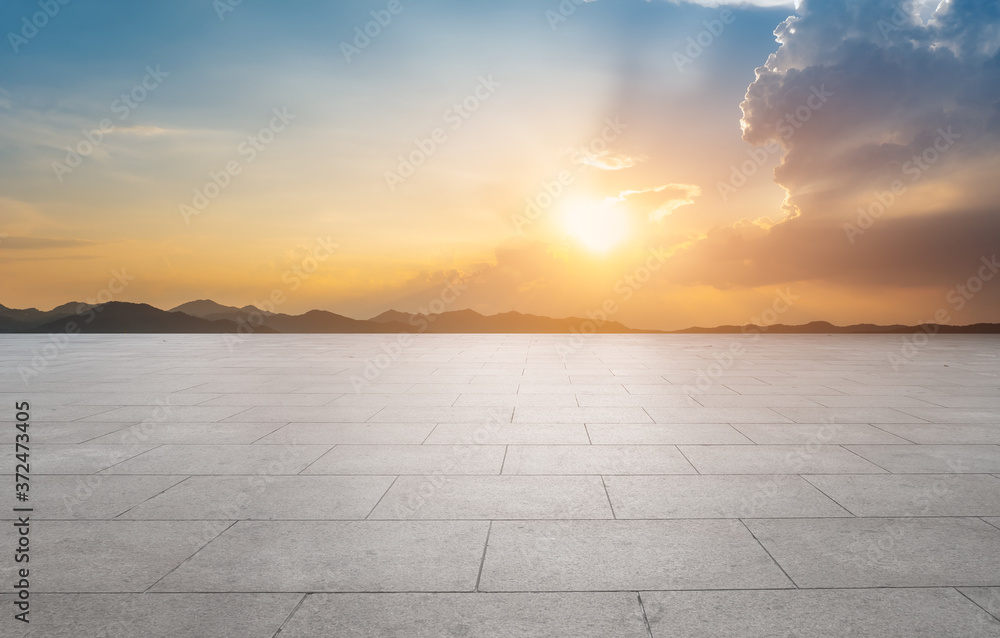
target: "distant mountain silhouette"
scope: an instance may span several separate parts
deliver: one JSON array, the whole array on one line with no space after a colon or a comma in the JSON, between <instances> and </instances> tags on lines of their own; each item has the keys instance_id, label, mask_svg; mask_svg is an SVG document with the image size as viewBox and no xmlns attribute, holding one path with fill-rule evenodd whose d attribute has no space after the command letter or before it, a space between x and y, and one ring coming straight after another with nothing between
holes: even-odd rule
<instances>
[{"instance_id":1,"label":"distant mountain silhouette","mask_svg":"<svg viewBox=\"0 0 1000 638\"><path fill-rule=\"evenodd\" d=\"M965 326L926 324L916 326L861 324L837 326L824 321L816 321L801 325L744 326L728 325L706 328L696 327L672 331L640 330L630 328L619 322L607 321L601 324L582 318L554 318L514 312L486 315L467 309L428 315L388 310L368 320L355 319L323 310L313 310L300 315L265 312L251 305L242 307L226 306L210 300L198 300L183 304L167 312L146 304L111 302L98 306L69 302L46 312L34 308L14 309L0 305L0 333L41 333L64 332L73 323L76 331L90 333L231 333L235 332L280 333L536 333L563 334L577 332L591 333L734 334L758 332L772 334L902 334L920 332L1000 334L1000 323L982 323Z\"/></svg>"},{"instance_id":2,"label":"distant mountain silhouette","mask_svg":"<svg viewBox=\"0 0 1000 638\"><path fill-rule=\"evenodd\" d=\"M76 332L87 333L235 333L238 327L236 322L228 320L209 320L191 316L181 312L167 312L146 304L139 304L123 302L109 302L99 306L83 306L81 313L76 311L78 307L73 306L73 312L52 320L45 320L19 332L46 333ZM260 332L274 332L273 330L264 328Z\"/></svg>"}]
</instances>

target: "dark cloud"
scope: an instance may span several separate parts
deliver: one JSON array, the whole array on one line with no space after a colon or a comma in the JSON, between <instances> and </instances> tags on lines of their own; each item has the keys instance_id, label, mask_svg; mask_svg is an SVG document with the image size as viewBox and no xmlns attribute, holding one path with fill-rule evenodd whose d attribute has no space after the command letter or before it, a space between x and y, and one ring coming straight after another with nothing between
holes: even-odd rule
<instances>
[{"instance_id":1,"label":"dark cloud","mask_svg":"<svg viewBox=\"0 0 1000 638\"><path fill-rule=\"evenodd\" d=\"M808 279L900 286L945 284L962 277L983 256L1000 251L1000 180L995 179L1000 165L1000 3L962 0L941 3L932 15L928 3L879 0L804 0L796 13L774 31L781 46L757 72L742 105L744 140L759 146L776 139L786 150L774 178L787 191L785 219L770 227L746 224L715 230L674 259L673 275L679 280L720 286L749 285ZM895 182L902 192L884 212L876 205L878 193L888 192ZM844 229L858 223L859 209L878 212L854 237Z\"/></svg>"}]
</instances>

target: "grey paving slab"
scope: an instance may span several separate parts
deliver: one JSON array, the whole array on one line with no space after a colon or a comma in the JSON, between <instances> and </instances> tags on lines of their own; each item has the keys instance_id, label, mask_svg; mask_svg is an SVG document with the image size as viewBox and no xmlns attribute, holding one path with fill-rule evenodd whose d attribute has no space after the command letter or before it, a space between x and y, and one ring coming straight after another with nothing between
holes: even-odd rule
<instances>
[{"instance_id":1,"label":"grey paving slab","mask_svg":"<svg viewBox=\"0 0 1000 638\"><path fill-rule=\"evenodd\" d=\"M942 407L938 408L900 408L907 414L932 423L987 423L996 424L1000 423L1000 407L990 408L963 408Z\"/></svg>"},{"instance_id":2,"label":"grey paving slab","mask_svg":"<svg viewBox=\"0 0 1000 638\"><path fill-rule=\"evenodd\" d=\"M1000 620L1000 587L963 587L958 590L980 607Z\"/></svg>"},{"instance_id":3,"label":"grey paving slab","mask_svg":"<svg viewBox=\"0 0 1000 638\"><path fill-rule=\"evenodd\" d=\"M935 407L936 404L931 402L927 395L918 395L920 399L913 395L886 394L884 395L846 395L842 396L832 395L821 395L807 398L822 406L832 408L897 408L920 407Z\"/></svg>"},{"instance_id":4,"label":"grey paving slab","mask_svg":"<svg viewBox=\"0 0 1000 638\"><path fill-rule=\"evenodd\" d=\"M37 444L45 443L58 444L76 444L83 443L102 436L119 430L135 423L121 423L117 422L109 423L86 423L78 421L74 422L51 422L42 424L36 423L32 424L31 441Z\"/></svg>"},{"instance_id":5,"label":"grey paving slab","mask_svg":"<svg viewBox=\"0 0 1000 638\"><path fill-rule=\"evenodd\" d=\"M823 519L749 519L745 523L797 586L805 588L828 587L923 587L946 586L1000 586L1000 572L996 561L982 559L987 556L1000 556L1000 530L974 518L827 518Z\"/></svg>"},{"instance_id":6,"label":"grey paving slab","mask_svg":"<svg viewBox=\"0 0 1000 638\"><path fill-rule=\"evenodd\" d=\"M876 446L864 445L851 445L848 449L893 473L943 473L947 472L966 473L990 473L1000 471L1000 445L880 445Z\"/></svg>"},{"instance_id":7,"label":"grey paving slab","mask_svg":"<svg viewBox=\"0 0 1000 638\"><path fill-rule=\"evenodd\" d=\"M522 594L311 594L282 629L281 638L312 638L318 636L336 636L340 638L383 638L393 636L412 638L492 638L500 636L516 636L520 638L649 638L637 596L632 593L583 593Z\"/></svg>"},{"instance_id":8,"label":"grey paving slab","mask_svg":"<svg viewBox=\"0 0 1000 638\"><path fill-rule=\"evenodd\" d=\"M735 520L687 521L495 521L492 526L480 583L480 591L597 591L639 589L696 589L781 588L793 586L742 524Z\"/></svg>"},{"instance_id":9,"label":"grey paving slab","mask_svg":"<svg viewBox=\"0 0 1000 638\"><path fill-rule=\"evenodd\" d=\"M590 443L585 424L498 424L492 423L483 425L440 424L436 426L426 439L426 444L433 445L469 444L494 445L511 445L550 444L577 445Z\"/></svg>"},{"instance_id":10,"label":"grey paving slab","mask_svg":"<svg viewBox=\"0 0 1000 638\"><path fill-rule=\"evenodd\" d=\"M143 592L207 543L214 534L205 534L203 523L172 521L77 521L46 521L35 524L30 533L31 546L30 565L32 593ZM23 567L12 560L0 564L0 575L4 582L14 582L15 567ZM6 547L14 547L14 524L6 523L0 535Z\"/></svg>"},{"instance_id":11,"label":"grey paving slab","mask_svg":"<svg viewBox=\"0 0 1000 638\"><path fill-rule=\"evenodd\" d=\"M393 482L393 476L232 476L194 476L133 508L119 518L136 520L361 520L369 514Z\"/></svg>"},{"instance_id":12,"label":"grey paving slab","mask_svg":"<svg viewBox=\"0 0 1000 638\"><path fill-rule=\"evenodd\" d=\"M456 393L416 393L408 392L401 394L379 394L373 393L345 394L331 401L326 405L333 407L346 407L350 406L363 407L375 406L380 407L398 406L413 407L437 407L453 405L460 395Z\"/></svg>"},{"instance_id":13,"label":"grey paving slab","mask_svg":"<svg viewBox=\"0 0 1000 638\"><path fill-rule=\"evenodd\" d=\"M246 592L315 592L472 591L475 587L489 526L486 521L468 521L258 522L250 521L237 523L156 585L152 591L193 592L233 591Z\"/></svg>"},{"instance_id":14,"label":"grey paving slab","mask_svg":"<svg viewBox=\"0 0 1000 638\"><path fill-rule=\"evenodd\" d=\"M184 476L123 476L87 474L83 475L48 475L31 482L30 495L30 505L34 508L33 519L84 519L109 520L184 480ZM2 518L7 520L18 518L11 510L2 512Z\"/></svg>"},{"instance_id":15,"label":"grey paving slab","mask_svg":"<svg viewBox=\"0 0 1000 638\"><path fill-rule=\"evenodd\" d=\"M98 445L90 444L70 445L43 444L30 446L30 472L34 474L86 474L98 472L153 449L153 445ZM14 446L4 446L8 459L14 459Z\"/></svg>"},{"instance_id":16,"label":"grey paving slab","mask_svg":"<svg viewBox=\"0 0 1000 638\"><path fill-rule=\"evenodd\" d=\"M527 424L588 423L653 423L650 417L641 407L545 407L519 406L514 409L513 423Z\"/></svg>"},{"instance_id":17,"label":"grey paving slab","mask_svg":"<svg viewBox=\"0 0 1000 638\"><path fill-rule=\"evenodd\" d=\"M952 424L893 424L880 426L885 430L915 443L922 444L1000 444L1000 424Z\"/></svg>"},{"instance_id":18,"label":"grey paving slab","mask_svg":"<svg viewBox=\"0 0 1000 638\"><path fill-rule=\"evenodd\" d=\"M704 407L717 408L750 408L791 407L819 407L821 404L807 398L797 395L774 394L774 395L759 394L755 395L701 395L696 397L696 401Z\"/></svg>"},{"instance_id":19,"label":"grey paving slab","mask_svg":"<svg viewBox=\"0 0 1000 638\"><path fill-rule=\"evenodd\" d=\"M232 422L260 422L283 423L295 422L312 423L337 423L364 422L377 413L381 408L377 406L360 407L356 406L264 406L241 409L227 418L223 417L217 420ZM191 419L200 421L205 419Z\"/></svg>"},{"instance_id":20,"label":"grey paving slab","mask_svg":"<svg viewBox=\"0 0 1000 638\"><path fill-rule=\"evenodd\" d=\"M150 422L128 426L109 434L92 439L88 443L99 444L125 444L139 442L149 445L176 444L241 444L252 443L278 429L282 424L272 423L155 423Z\"/></svg>"},{"instance_id":21,"label":"grey paving slab","mask_svg":"<svg viewBox=\"0 0 1000 638\"><path fill-rule=\"evenodd\" d=\"M234 406L246 408L272 406L323 406L344 395L340 393L320 394L284 393L275 394L271 393L263 393L241 394L231 393L233 394L215 395L199 404L205 406ZM180 393L176 393L180 396L186 396ZM205 396L203 395L190 395L194 396Z\"/></svg>"},{"instance_id":22,"label":"grey paving slab","mask_svg":"<svg viewBox=\"0 0 1000 638\"><path fill-rule=\"evenodd\" d=\"M596 445L633 444L656 445L664 445L735 444L753 444L751 440L730 425L724 424L587 424L587 430L591 442Z\"/></svg>"},{"instance_id":23,"label":"grey paving slab","mask_svg":"<svg viewBox=\"0 0 1000 638\"><path fill-rule=\"evenodd\" d=\"M164 396L160 404L152 405L130 406L116 407L98 414L79 419L83 421L118 422L149 421L159 422L163 421L178 422L213 422L222 420L245 411L244 407L224 406L209 406L171 405L168 401L169 394ZM262 421L266 419L257 419Z\"/></svg>"},{"instance_id":24,"label":"grey paving slab","mask_svg":"<svg viewBox=\"0 0 1000 638\"><path fill-rule=\"evenodd\" d=\"M810 475L806 479L855 515L865 517L948 516L1000 516L1000 479L992 475L978 474L895 474L891 475Z\"/></svg>"},{"instance_id":25,"label":"grey paving slab","mask_svg":"<svg viewBox=\"0 0 1000 638\"><path fill-rule=\"evenodd\" d=\"M187 637L208 638L272 638L303 597L298 594L35 594L33 598L30 625L20 627L3 624L11 618L7 613L0 622L0 634L11 637L80 638L169 638Z\"/></svg>"},{"instance_id":26,"label":"grey paving slab","mask_svg":"<svg viewBox=\"0 0 1000 638\"><path fill-rule=\"evenodd\" d=\"M905 412L892 408L848 408L844 407L830 408L773 408L777 412L795 423L865 423L869 424L884 423L917 423L926 421L911 413L915 409L909 409Z\"/></svg>"},{"instance_id":27,"label":"grey paving slab","mask_svg":"<svg viewBox=\"0 0 1000 638\"><path fill-rule=\"evenodd\" d=\"M480 407L407 407L391 406L382 409L368 420L373 423L490 423L509 423L511 419L512 408Z\"/></svg>"},{"instance_id":28,"label":"grey paving slab","mask_svg":"<svg viewBox=\"0 0 1000 638\"><path fill-rule=\"evenodd\" d=\"M606 476L604 480L617 519L727 518L807 517L848 516L852 515L801 477L785 475L761 476L684 475L672 476Z\"/></svg>"},{"instance_id":29,"label":"grey paving slab","mask_svg":"<svg viewBox=\"0 0 1000 638\"><path fill-rule=\"evenodd\" d=\"M257 441L256 444L275 445L292 445L313 444L326 445L351 444L420 444L425 440L434 428L434 424L384 423L347 423L339 424L289 423Z\"/></svg>"},{"instance_id":30,"label":"grey paving slab","mask_svg":"<svg viewBox=\"0 0 1000 638\"><path fill-rule=\"evenodd\" d=\"M172 474L176 475L259 474L297 474L328 450L331 446L317 445L298 445L278 446L256 445L164 445L105 470L108 474Z\"/></svg>"},{"instance_id":31,"label":"grey paving slab","mask_svg":"<svg viewBox=\"0 0 1000 638\"><path fill-rule=\"evenodd\" d=\"M731 408L727 407L675 408L665 408L651 407L646 410L656 423L670 424L695 423L779 423L792 421L769 408Z\"/></svg>"},{"instance_id":32,"label":"grey paving slab","mask_svg":"<svg viewBox=\"0 0 1000 638\"><path fill-rule=\"evenodd\" d=\"M865 424L850 424L832 423L830 424L733 424L733 427L755 443L762 444L905 444L911 442L892 434L880 428Z\"/></svg>"},{"instance_id":33,"label":"grey paving slab","mask_svg":"<svg viewBox=\"0 0 1000 638\"><path fill-rule=\"evenodd\" d=\"M502 474L536 474L601 474L605 475L624 474L662 474L695 473L694 469L675 446L632 445L596 445L578 446L556 445L512 445L508 448Z\"/></svg>"},{"instance_id":34,"label":"grey paving slab","mask_svg":"<svg viewBox=\"0 0 1000 638\"><path fill-rule=\"evenodd\" d=\"M371 513L370 519L609 519L613 516L601 478L596 476L400 476Z\"/></svg>"},{"instance_id":35,"label":"grey paving slab","mask_svg":"<svg viewBox=\"0 0 1000 638\"><path fill-rule=\"evenodd\" d=\"M516 394L508 395L500 394L462 393L454 403L455 407L485 407L512 408L520 406L551 406L574 407L578 406L577 396L571 394L549 395L525 394Z\"/></svg>"},{"instance_id":36,"label":"grey paving slab","mask_svg":"<svg viewBox=\"0 0 1000 638\"><path fill-rule=\"evenodd\" d=\"M333 448L304 470L303 474L394 474L398 475L447 474L499 474L504 460L505 447L490 445L342 445Z\"/></svg>"},{"instance_id":37,"label":"grey paving slab","mask_svg":"<svg viewBox=\"0 0 1000 638\"><path fill-rule=\"evenodd\" d=\"M116 410L118 406L110 405L97 406L79 405L49 405L36 403L30 410L33 420L44 422L62 422L73 421L108 413Z\"/></svg>"},{"instance_id":38,"label":"grey paving slab","mask_svg":"<svg viewBox=\"0 0 1000 638\"><path fill-rule=\"evenodd\" d=\"M678 448L701 474L806 474L829 473L886 473L884 469L837 445L760 445L746 446L724 445L683 445Z\"/></svg>"},{"instance_id":39,"label":"grey paving slab","mask_svg":"<svg viewBox=\"0 0 1000 638\"><path fill-rule=\"evenodd\" d=\"M145 406L156 407L165 402L165 395L161 392L93 392L80 395L72 404L76 406L92 405L97 406ZM170 405L243 405L243 403L212 403L220 400L221 395L214 393L206 393L202 394L171 392L169 396ZM241 395L229 395L237 397ZM253 395L242 395L245 397Z\"/></svg>"},{"instance_id":40,"label":"grey paving slab","mask_svg":"<svg viewBox=\"0 0 1000 638\"><path fill-rule=\"evenodd\" d=\"M1000 624L970 603L953 589L879 589L699 592L642 592L642 600L653 638L774 638L778 637L843 638L847 636L889 638L992 638L1000 635Z\"/></svg>"}]
</instances>

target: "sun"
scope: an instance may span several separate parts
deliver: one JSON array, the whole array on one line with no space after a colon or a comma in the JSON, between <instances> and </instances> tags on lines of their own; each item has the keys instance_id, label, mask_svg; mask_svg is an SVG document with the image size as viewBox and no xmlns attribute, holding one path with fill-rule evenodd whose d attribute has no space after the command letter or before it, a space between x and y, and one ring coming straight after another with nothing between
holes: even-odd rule
<instances>
[{"instance_id":1,"label":"sun","mask_svg":"<svg viewBox=\"0 0 1000 638\"><path fill-rule=\"evenodd\" d=\"M563 220L566 232L584 247L591 251L604 253L627 239L631 232L631 219L618 200L611 199L602 202L584 201L571 202L563 210Z\"/></svg>"}]
</instances>

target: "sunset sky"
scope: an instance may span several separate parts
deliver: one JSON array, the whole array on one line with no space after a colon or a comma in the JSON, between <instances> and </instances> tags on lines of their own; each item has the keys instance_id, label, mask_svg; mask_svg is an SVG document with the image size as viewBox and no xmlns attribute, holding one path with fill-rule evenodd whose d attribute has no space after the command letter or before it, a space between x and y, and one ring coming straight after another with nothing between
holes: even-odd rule
<instances>
[{"instance_id":1,"label":"sunset sky","mask_svg":"<svg viewBox=\"0 0 1000 638\"><path fill-rule=\"evenodd\" d=\"M298 2L179 0L128 3L51 1L51 18L37 3L17 0L0 7L0 286L0 304L18 308L97 299L119 272L129 284L112 298L169 308L201 297L232 305L259 304L279 289L286 300L274 310L295 314L315 307L362 319L389 309L423 310L449 286L460 292L446 308L580 317L614 300L613 319L634 327L669 329L755 321L780 299L781 323L918 323L946 310L949 323L1000 322L1000 276L991 281L1000 241L1000 2L837 0L725 4L632 0L577 0Z\"/></svg>"}]
</instances>

